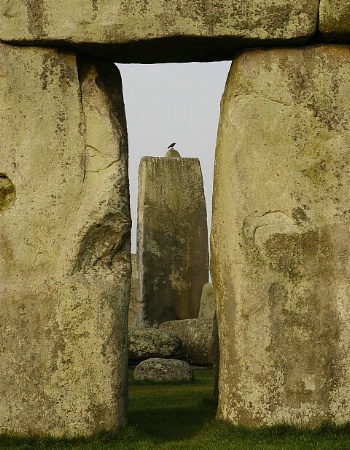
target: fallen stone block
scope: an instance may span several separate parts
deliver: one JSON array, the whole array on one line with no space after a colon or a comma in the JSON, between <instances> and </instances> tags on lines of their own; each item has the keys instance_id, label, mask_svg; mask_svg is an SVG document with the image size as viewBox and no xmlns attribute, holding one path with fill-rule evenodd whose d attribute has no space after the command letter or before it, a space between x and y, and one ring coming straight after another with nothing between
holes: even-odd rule
<instances>
[{"instance_id":1,"label":"fallen stone block","mask_svg":"<svg viewBox=\"0 0 350 450\"><path fill-rule=\"evenodd\" d=\"M191 381L193 378L193 372L189 364L183 361L172 359L152 358L141 362L134 370L134 379L138 381L168 382L172 382Z\"/></svg>"},{"instance_id":2,"label":"fallen stone block","mask_svg":"<svg viewBox=\"0 0 350 450\"><path fill-rule=\"evenodd\" d=\"M170 331L177 334L181 340L182 344L181 355L186 356L191 364L206 365L211 364L211 345L214 325L212 319L186 319L182 320L164 322L160 326L161 331Z\"/></svg>"},{"instance_id":3,"label":"fallen stone block","mask_svg":"<svg viewBox=\"0 0 350 450\"><path fill-rule=\"evenodd\" d=\"M181 339L174 333L152 328L129 328L128 339L128 348L129 360L138 361L154 357L167 358L171 357L177 354L181 347Z\"/></svg>"}]
</instances>

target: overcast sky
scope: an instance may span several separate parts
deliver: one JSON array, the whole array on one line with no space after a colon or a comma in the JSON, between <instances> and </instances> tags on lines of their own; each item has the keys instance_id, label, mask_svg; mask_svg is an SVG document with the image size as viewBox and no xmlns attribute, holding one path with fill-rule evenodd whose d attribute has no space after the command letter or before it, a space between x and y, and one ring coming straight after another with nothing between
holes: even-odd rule
<instances>
[{"instance_id":1,"label":"overcast sky","mask_svg":"<svg viewBox=\"0 0 350 450\"><path fill-rule=\"evenodd\" d=\"M138 170L140 159L144 156L164 156L170 143L176 142L176 148L183 157L197 157L200 161L203 175L208 217L210 225L214 154L221 98L231 62L220 62L218 63L199 63L136 65L117 64L121 72L123 83L124 98L127 119L129 143L129 170L133 227L132 234L132 252L136 251L137 183Z\"/></svg>"}]
</instances>

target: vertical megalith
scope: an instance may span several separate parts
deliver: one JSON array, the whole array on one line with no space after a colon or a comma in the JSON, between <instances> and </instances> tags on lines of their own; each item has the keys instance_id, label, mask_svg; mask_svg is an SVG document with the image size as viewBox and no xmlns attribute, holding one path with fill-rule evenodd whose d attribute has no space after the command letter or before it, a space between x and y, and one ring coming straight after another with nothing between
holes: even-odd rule
<instances>
[{"instance_id":1,"label":"vertical megalith","mask_svg":"<svg viewBox=\"0 0 350 450\"><path fill-rule=\"evenodd\" d=\"M139 326L153 326L169 320L192 318L198 317L202 287L208 280L208 245L206 211L202 175L199 160L192 158L181 158L176 150L170 149L166 157L145 157L141 160L139 170L138 219L137 245L138 251L139 292L141 305L141 313L139 317Z\"/></svg>"},{"instance_id":2,"label":"vertical megalith","mask_svg":"<svg viewBox=\"0 0 350 450\"><path fill-rule=\"evenodd\" d=\"M284 422L314 426L323 422L344 423L350 421L350 354L348 348L350 336L349 304L350 288L350 210L350 109L349 102L350 80L350 48L345 46L317 46L295 49L256 50L243 53L234 60L223 97L216 155L213 207L212 250L212 271L217 306L220 342L220 388L218 417L236 424L249 425L270 425Z\"/></svg>"},{"instance_id":3,"label":"vertical megalith","mask_svg":"<svg viewBox=\"0 0 350 450\"><path fill-rule=\"evenodd\" d=\"M137 280L138 276L137 265L137 254L131 254L131 282L130 297L128 313L128 327L136 327L138 310L138 304L139 306L137 295Z\"/></svg>"},{"instance_id":4,"label":"vertical megalith","mask_svg":"<svg viewBox=\"0 0 350 450\"><path fill-rule=\"evenodd\" d=\"M214 319L215 313L215 299L213 285L212 283L206 283L203 287L202 291L201 298L199 313L199 318L208 319Z\"/></svg>"},{"instance_id":5,"label":"vertical megalith","mask_svg":"<svg viewBox=\"0 0 350 450\"><path fill-rule=\"evenodd\" d=\"M124 424L126 407L127 317L130 269L129 254L129 235L130 225L127 168L127 141L120 75L113 64L82 59L78 60L73 52L47 48L13 47L1 44L0 49L0 119L1 141L0 182L0 326L1 345L0 358L0 432L29 433L60 435L90 434L100 430L112 430Z\"/></svg>"}]
</instances>

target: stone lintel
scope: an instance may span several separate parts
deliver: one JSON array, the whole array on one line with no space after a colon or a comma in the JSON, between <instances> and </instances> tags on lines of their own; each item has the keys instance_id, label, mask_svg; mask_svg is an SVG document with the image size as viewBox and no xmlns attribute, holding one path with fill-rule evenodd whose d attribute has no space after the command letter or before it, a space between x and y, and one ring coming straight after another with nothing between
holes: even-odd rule
<instances>
[{"instance_id":1,"label":"stone lintel","mask_svg":"<svg viewBox=\"0 0 350 450\"><path fill-rule=\"evenodd\" d=\"M274 45L281 43L304 42L315 34L318 14L318 0L301 0L297 2L289 0L236 0L228 1L216 0L196 2L192 0L179 1L173 0L154 0L150 1L124 0L105 1L97 0L80 0L73 2L67 0L17 1L12 0L0 3L0 40L12 43L32 45L79 46L90 52L120 62L208 61L212 60L231 59L235 49L249 46Z\"/></svg>"}]
</instances>

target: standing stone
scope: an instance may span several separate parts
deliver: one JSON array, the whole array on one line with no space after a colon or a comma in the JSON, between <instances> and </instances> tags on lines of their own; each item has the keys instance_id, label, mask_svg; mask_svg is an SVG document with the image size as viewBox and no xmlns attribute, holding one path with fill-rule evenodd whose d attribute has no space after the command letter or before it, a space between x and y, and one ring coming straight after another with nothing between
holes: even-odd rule
<instances>
[{"instance_id":1,"label":"standing stone","mask_svg":"<svg viewBox=\"0 0 350 450\"><path fill-rule=\"evenodd\" d=\"M220 392L218 417L235 424L258 426L285 422L315 426L324 422L340 424L350 421L350 354L348 348L350 337L349 299L350 295L350 190L350 46L316 46L307 48L250 51L242 54L233 62L222 103L215 168L212 240L212 272L217 304L220 342Z\"/></svg>"},{"instance_id":2,"label":"standing stone","mask_svg":"<svg viewBox=\"0 0 350 450\"><path fill-rule=\"evenodd\" d=\"M200 307L199 314L198 318L209 319L214 319L215 311L215 301L213 285L212 283L206 283L203 287L201 297Z\"/></svg>"},{"instance_id":3,"label":"standing stone","mask_svg":"<svg viewBox=\"0 0 350 450\"><path fill-rule=\"evenodd\" d=\"M181 158L177 151L171 150L168 157L143 157L140 163L139 175L137 242L140 302L142 303L139 325L153 326L165 321L198 317L202 287L208 280L208 245L206 211L202 175L199 160L192 158Z\"/></svg>"},{"instance_id":4,"label":"standing stone","mask_svg":"<svg viewBox=\"0 0 350 450\"><path fill-rule=\"evenodd\" d=\"M137 323L138 306L137 295L137 284L138 286L137 280L138 276L137 265L137 254L131 254L131 265L132 269L131 276L131 282L130 297L128 315L128 327L135 327Z\"/></svg>"},{"instance_id":5,"label":"standing stone","mask_svg":"<svg viewBox=\"0 0 350 450\"><path fill-rule=\"evenodd\" d=\"M89 435L100 430L112 430L126 423L127 315L130 271L129 250L130 219L128 197L127 160L127 140L120 74L113 64L75 58L75 53L47 48L12 47L0 44L0 119L1 141L0 182L0 334L1 340L0 363L0 432L38 434L48 433L55 436Z\"/></svg>"}]
</instances>

